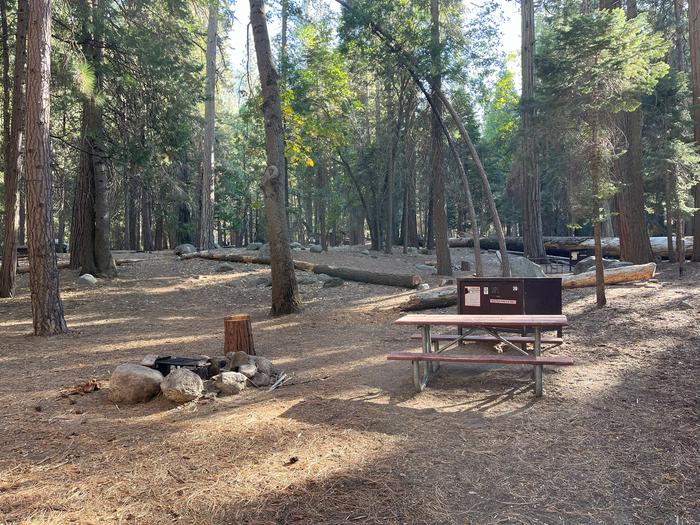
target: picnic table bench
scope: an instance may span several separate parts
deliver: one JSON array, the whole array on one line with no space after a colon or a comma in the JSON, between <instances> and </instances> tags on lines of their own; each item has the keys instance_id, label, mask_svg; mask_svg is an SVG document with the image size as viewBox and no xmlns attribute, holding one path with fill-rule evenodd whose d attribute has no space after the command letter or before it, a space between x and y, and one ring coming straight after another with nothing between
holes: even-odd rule
<instances>
[{"instance_id":1,"label":"picnic table bench","mask_svg":"<svg viewBox=\"0 0 700 525\"><path fill-rule=\"evenodd\" d=\"M431 372L437 371L440 362L477 363L484 363L506 365L524 365L533 366L535 389L535 395L541 398L543 391L543 366L566 366L573 365L573 359L563 356L543 356L542 351L562 344L561 329L569 323L564 315L497 315L409 314L398 319L394 324L415 326L421 329L422 352L395 352L388 355L387 360L412 361L414 384L419 392L424 390ZM499 342L516 351L520 355L489 354L485 355L444 355L446 350L465 341L488 342ZM454 326L460 330L460 334L432 334L433 326ZM557 331L557 337L543 336L542 331ZM533 344L533 354L528 353L524 347L528 342ZM450 341L443 348L439 347L439 341ZM483 331L488 335L474 335L474 331ZM516 330L522 333L509 333L508 330ZM543 350L542 343L551 345Z\"/></svg>"}]
</instances>

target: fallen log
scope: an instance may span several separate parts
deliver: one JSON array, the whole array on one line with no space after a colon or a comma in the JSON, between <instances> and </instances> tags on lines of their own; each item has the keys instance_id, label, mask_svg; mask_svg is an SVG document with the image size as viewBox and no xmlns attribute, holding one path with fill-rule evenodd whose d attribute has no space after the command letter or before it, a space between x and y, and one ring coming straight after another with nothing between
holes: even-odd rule
<instances>
[{"instance_id":1,"label":"fallen log","mask_svg":"<svg viewBox=\"0 0 700 525\"><path fill-rule=\"evenodd\" d=\"M458 301L456 285L451 285L413 294L403 303L398 307L403 311L413 311L447 307L456 305ZM656 267L656 263L648 263L643 265L635 265L605 270L605 284L613 284L641 281L653 277ZM590 287L595 286L595 270L576 275L563 275L562 280L562 288L571 288Z\"/></svg>"},{"instance_id":2,"label":"fallen log","mask_svg":"<svg viewBox=\"0 0 700 525\"><path fill-rule=\"evenodd\" d=\"M400 310L405 311L413 311L447 307L456 305L458 301L457 292L457 286L451 285L416 293L410 296L404 303L400 305Z\"/></svg>"},{"instance_id":3,"label":"fallen log","mask_svg":"<svg viewBox=\"0 0 700 525\"><path fill-rule=\"evenodd\" d=\"M614 284L640 281L650 279L655 275L656 263L648 263L641 265L635 265L618 268L608 269L604 271L604 280L605 284ZM562 288L577 288L595 286L596 282L595 270L594 270L575 275L566 275L562 277Z\"/></svg>"},{"instance_id":4,"label":"fallen log","mask_svg":"<svg viewBox=\"0 0 700 525\"><path fill-rule=\"evenodd\" d=\"M554 255L568 255L571 251L582 250L594 250L594 241L592 237L551 237L547 236L543 238L547 253ZM620 257L620 250L619 237L608 237L601 240L604 256L615 257ZM668 245L666 237L649 237L654 256L668 258ZM513 251L524 251L522 237L506 237L506 249ZM449 240L450 247L473 247L473 242L471 238L454 238ZM480 239L481 249L498 250L498 244L496 238L490 237ZM685 238L686 256L691 256L693 251L693 238L689 236Z\"/></svg>"},{"instance_id":5,"label":"fallen log","mask_svg":"<svg viewBox=\"0 0 700 525\"><path fill-rule=\"evenodd\" d=\"M415 288L423 282L419 275L384 273L376 272L344 267L338 267L302 261L294 261L294 269L320 274L324 274L350 281L409 288ZM181 259L185 260L195 258L250 264L270 265L270 258L232 253L221 253L213 250L182 254Z\"/></svg>"}]
</instances>

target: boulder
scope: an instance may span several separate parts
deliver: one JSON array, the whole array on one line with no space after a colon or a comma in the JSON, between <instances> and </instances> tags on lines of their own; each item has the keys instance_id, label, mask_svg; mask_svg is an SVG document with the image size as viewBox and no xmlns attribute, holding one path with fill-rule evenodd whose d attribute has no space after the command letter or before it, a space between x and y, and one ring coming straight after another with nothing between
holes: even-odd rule
<instances>
[{"instance_id":1,"label":"boulder","mask_svg":"<svg viewBox=\"0 0 700 525\"><path fill-rule=\"evenodd\" d=\"M436 274L437 272L436 268L432 266L420 263L416 264L415 265L416 269L423 271L427 271Z\"/></svg>"},{"instance_id":2,"label":"boulder","mask_svg":"<svg viewBox=\"0 0 700 525\"><path fill-rule=\"evenodd\" d=\"M247 379L245 375L237 372L224 372L212 378L212 386L218 391L221 396L235 395L241 392L245 388Z\"/></svg>"},{"instance_id":3,"label":"boulder","mask_svg":"<svg viewBox=\"0 0 700 525\"><path fill-rule=\"evenodd\" d=\"M92 275L87 273L82 275L78 278L78 285L93 287L97 285L97 279Z\"/></svg>"},{"instance_id":4,"label":"boulder","mask_svg":"<svg viewBox=\"0 0 700 525\"><path fill-rule=\"evenodd\" d=\"M309 251L313 253L321 253L323 250L321 245L312 245L309 247Z\"/></svg>"},{"instance_id":5,"label":"boulder","mask_svg":"<svg viewBox=\"0 0 700 525\"><path fill-rule=\"evenodd\" d=\"M589 271L594 270L596 262L595 256L589 256L579 261L575 266L573 270L573 274L576 275ZM604 269L618 268L633 265L631 262L612 260L603 258L603 263Z\"/></svg>"},{"instance_id":6,"label":"boulder","mask_svg":"<svg viewBox=\"0 0 700 525\"><path fill-rule=\"evenodd\" d=\"M301 243L297 242L293 242L291 243L290 244L290 248L293 250L301 250L303 249L303 245Z\"/></svg>"},{"instance_id":7,"label":"boulder","mask_svg":"<svg viewBox=\"0 0 700 525\"><path fill-rule=\"evenodd\" d=\"M430 289L430 285L427 283L422 283L418 285L417 289L420 290L426 290Z\"/></svg>"},{"instance_id":8,"label":"boulder","mask_svg":"<svg viewBox=\"0 0 700 525\"><path fill-rule=\"evenodd\" d=\"M110 378L110 382L108 392L108 398L113 402L119 404L134 404L148 401L157 395L160 391L160 385L164 378L162 374L158 371L141 365L133 364L122 364L115 369Z\"/></svg>"},{"instance_id":9,"label":"boulder","mask_svg":"<svg viewBox=\"0 0 700 525\"><path fill-rule=\"evenodd\" d=\"M325 281L323 284L323 288L328 288L339 287L343 286L344 282L343 279L336 277L331 277L330 279Z\"/></svg>"},{"instance_id":10,"label":"boulder","mask_svg":"<svg viewBox=\"0 0 700 525\"><path fill-rule=\"evenodd\" d=\"M317 278L319 282L325 283L326 282L334 278L326 274L318 274Z\"/></svg>"},{"instance_id":11,"label":"boulder","mask_svg":"<svg viewBox=\"0 0 700 525\"><path fill-rule=\"evenodd\" d=\"M256 242L252 242L247 245L246 249L250 251L256 251L260 249L263 245L262 243Z\"/></svg>"},{"instance_id":12,"label":"boulder","mask_svg":"<svg viewBox=\"0 0 700 525\"><path fill-rule=\"evenodd\" d=\"M249 378L251 378L255 376L257 372L257 368L255 364L247 363L239 366L237 371L242 374Z\"/></svg>"},{"instance_id":13,"label":"boulder","mask_svg":"<svg viewBox=\"0 0 700 525\"><path fill-rule=\"evenodd\" d=\"M198 398L203 394L204 386L202 379L196 373L184 368L177 368L169 373L165 378L161 384L161 390L165 398L177 403L183 403L191 401Z\"/></svg>"},{"instance_id":14,"label":"boulder","mask_svg":"<svg viewBox=\"0 0 700 525\"><path fill-rule=\"evenodd\" d=\"M359 253L362 255L369 256L370 254L369 250L364 250Z\"/></svg>"},{"instance_id":15,"label":"boulder","mask_svg":"<svg viewBox=\"0 0 700 525\"><path fill-rule=\"evenodd\" d=\"M271 286L272 284L272 277L269 275L265 276L261 276L257 278L256 277L255 283L256 285L263 286Z\"/></svg>"},{"instance_id":16,"label":"boulder","mask_svg":"<svg viewBox=\"0 0 700 525\"><path fill-rule=\"evenodd\" d=\"M216 268L216 272L222 273L227 272L234 271L235 269L234 265L228 262L221 262Z\"/></svg>"},{"instance_id":17,"label":"boulder","mask_svg":"<svg viewBox=\"0 0 700 525\"><path fill-rule=\"evenodd\" d=\"M257 387L261 387L270 385L271 379L269 375L265 373L259 372L252 378L252 383Z\"/></svg>"},{"instance_id":18,"label":"boulder","mask_svg":"<svg viewBox=\"0 0 700 525\"><path fill-rule=\"evenodd\" d=\"M271 251L269 243L265 243L260 247L258 251L260 257L268 257L268 259L271 255Z\"/></svg>"},{"instance_id":19,"label":"boulder","mask_svg":"<svg viewBox=\"0 0 700 525\"><path fill-rule=\"evenodd\" d=\"M297 274L296 279L297 277L297 283L300 285L305 285L314 284L318 281L317 280L313 275L301 273L302 274Z\"/></svg>"},{"instance_id":20,"label":"boulder","mask_svg":"<svg viewBox=\"0 0 700 525\"><path fill-rule=\"evenodd\" d=\"M246 364L253 363L254 356L251 356L245 352L241 351L237 351L229 354L227 356L229 360L227 367L231 370L236 369L241 366Z\"/></svg>"},{"instance_id":21,"label":"boulder","mask_svg":"<svg viewBox=\"0 0 700 525\"><path fill-rule=\"evenodd\" d=\"M197 251L195 246L194 245L187 243L183 243L185 244L178 245L174 250L174 254L178 256L180 256L184 254L193 253Z\"/></svg>"},{"instance_id":22,"label":"boulder","mask_svg":"<svg viewBox=\"0 0 700 525\"><path fill-rule=\"evenodd\" d=\"M252 356L252 360L257 368L258 373L267 374L268 376L276 374L276 369L273 363L268 359L264 357L260 356Z\"/></svg>"},{"instance_id":23,"label":"boulder","mask_svg":"<svg viewBox=\"0 0 700 525\"><path fill-rule=\"evenodd\" d=\"M512 277L536 277L534 278L547 277L541 266L524 257L509 255L508 259L510 264L511 274Z\"/></svg>"}]
</instances>

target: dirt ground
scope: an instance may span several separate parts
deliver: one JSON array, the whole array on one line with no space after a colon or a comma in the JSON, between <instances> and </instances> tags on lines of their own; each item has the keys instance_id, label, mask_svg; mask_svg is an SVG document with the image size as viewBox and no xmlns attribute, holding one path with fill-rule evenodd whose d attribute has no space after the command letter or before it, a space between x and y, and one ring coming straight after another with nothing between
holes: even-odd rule
<instances>
[{"instance_id":1,"label":"dirt ground","mask_svg":"<svg viewBox=\"0 0 700 525\"><path fill-rule=\"evenodd\" d=\"M593 289L564 291L565 311L571 323L556 354L574 357L576 366L545 370L545 397L535 400L527 369L444 365L423 394L414 393L409 363L385 361L387 352L417 349L410 328L394 326L395 306L407 292L401 289L355 283L325 290L318 283L301 286L306 309L300 314L276 319L268 318L270 288L254 283L268 268L241 264L233 273L215 273L217 262L198 259L179 262L171 253L120 255L145 260L120 267L119 277L90 289L77 287L75 274L63 269L61 287L70 334L46 339L32 336L26 274L19 277L19 296L0 305L0 523L67 524L129 523L142 524L404 523L408 524L517 523L700 523L699 342L700 266L690 265L683 281L676 280L673 266L662 267L657 281L608 288L609 307L596 310ZM238 311L252 314L256 349L292 375L290 383L273 392L248 388L239 396L191 403L180 407L162 399L135 406L116 406L108 401L104 390L84 395L60 396L63 389L96 378L106 387L111 370L122 362L139 362L144 354L178 355L219 354L223 347L223 316ZM417 255L365 256L354 251L294 256L353 267L415 273L414 264L431 258ZM467 251L453 250L455 262ZM437 278L422 273L433 285Z\"/></svg>"}]
</instances>

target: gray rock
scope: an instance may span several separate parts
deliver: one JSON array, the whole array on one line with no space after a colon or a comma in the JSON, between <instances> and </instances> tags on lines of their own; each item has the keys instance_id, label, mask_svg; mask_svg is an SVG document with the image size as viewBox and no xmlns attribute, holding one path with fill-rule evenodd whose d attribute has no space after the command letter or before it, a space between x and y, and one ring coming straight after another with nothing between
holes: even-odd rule
<instances>
[{"instance_id":1,"label":"gray rock","mask_svg":"<svg viewBox=\"0 0 700 525\"><path fill-rule=\"evenodd\" d=\"M408 247L407 249L407 253L410 254L414 254L418 253L418 251L416 247Z\"/></svg>"},{"instance_id":2,"label":"gray rock","mask_svg":"<svg viewBox=\"0 0 700 525\"><path fill-rule=\"evenodd\" d=\"M303 249L303 246L298 242L294 242L290 243L290 248L293 250L299 250Z\"/></svg>"},{"instance_id":3,"label":"gray rock","mask_svg":"<svg viewBox=\"0 0 700 525\"><path fill-rule=\"evenodd\" d=\"M369 250L364 250L359 253L362 255L369 256L370 254Z\"/></svg>"},{"instance_id":4,"label":"gray rock","mask_svg":"<svg viewBox=\"0 0 700 525\"><path fill-rule=\"evenodd\" d=\"M222 396L235 395L241 392L246 387L246 376L237 372L224 372L212 378L213 386Z\"/></svg>"},{"instance_id":5,"label":"gray rock","mask_svg":"<svg viewBox=\"0 0 700 525\"><path fill-rule=\"evenodd\" d=\"M432 254L431 250L430 250L426 248L420 248L418 251L419 254L424 255L430 255Z\"/></svg>"},{"instance_id":6,"label":"gray rock","mask_svg":"<svg viewBox=\"0 0 700 525\"><path fill-rule=\"evenodd\" d=\"M161 384L161 391L164 397L176 403L183 403L191 401L198 398L203 394L204 386L202 379L196 373L184 368L178 368L170 372L165 378Z\"/></svg>"},{"instance_id":7,"label":"gray rock","mask_svg":"<svg viewBox=\"0 0 700 525\"><path fill-rule=\"evenodd\" d=\"M250 251L256 251L260 249L263 245L262 243L256 242L252 242L247 245L246 249Z\"/></svg>"},{"instance_id":8,"label":"gray rock","mask_svg":"<svg viewBox=\"0 0 700 525\"><path fill-rule=\"evenodd\" d=\"M93 287L97 285L97 280L93 275L89 274L82 274L78 279L78 284L84 286L88 286Z\"/></svg>"},{"instance_id":9,"label":"gray rock","mask_svg":"<svg viewBox=\"0 0 700 525\"><path fill-rule=\"evenodd\" d=\"M313 253L321 253L323 250L321 245L312 245L309 247L309 251Z\"/></svg>"},{"instance_id":10,"label":"gray rock","mask_svg":"<svg viewBox=\"0 0 700 525\"><path fill-rule=\"evenodd\" d=\"M535 263L524 257L510 255L508 256L512 277L536 277L534 278L547 277L542 267Z\"/></svg>"},{"instance_id":11,"label":"gray rock","mask_svg":"<svg viewBox=\"0 0 700 525\"><path fill-rule=\"evenodd\" d=\"M216 272L222 273L227 272L234 271L235 269L234 265L228 262L223 262L216 267Z\"/></svg>"},{"instance_id":12,"label":"gray rock","mask_svg":"<svg viewBox=\"0 0 700 525\"><path fill-rule=\"evenodd\" d=\"M157 395L160 391L160 385L164 378L162 374L158 371L141 365L133 364L122 364L117 367L111 375L108 393L108 398L113 402L119 404L133 404L148 401Z\"/></svg>"},{"instance_id":13,"label":"gray rock","mask_svg":"<svg viewBox=\"0 0 700 525\"><path fill-rule=\"evenodd\" d=\"M253 361L259 373L265 374L269 376L276 374L276 369L273 363L268 359L264 357L260 356L253 356Z\"/></svg>"},{"instance_id":14,"label":"gray rock","mask_svg":"<svg viewBox=\"0 0 700 525\"><path fill-rule=\"evenodd\" d=\"M160 357L158 354L148 354L146 355L145 355L140 364L146 367L153 368L155 365L156 360Z\"/></svg>"},{"instance_id":15,"label":"gray rock","mask_svg":"<svg viewBox=\"0 0 700 525\"><path fill-rule=\"evenodd\" d=\"M422 283L418 285L417 289L420 290L426 290L430 289L430 285L427 283Z\"/></svg>"},{"instance_id":16,"label":"gray rock","mask_svg":"<svg viewBox=\"0 0 700 525\"><path fill-rule=\"evenodd\" d=\"M261 276L257 278L256 277L255 283L256 285L265 286L271 286L272 284L272 280L271 276Z\"/></svg>"},{"instance_id":17,"label":"gray rock","mask_svg":"<svg viewBox=\"0 0 700 525\"><path fill-rule=\"evenodd\" d=\"M270 385L271 379L269 375L265 373L259 372L258 371L252 379L253 384L257 387L261 387Z\"/></svg>"},{"instance_id":18,"label":"gray rock","mask_svg":"<svg viewBox=\"0 0 700 525\"><path fill-rule=\"evenodd\" d=\"M297 283L300 285L305 285L314 284L318 281L317 280L313 275L305 274L297 274Z\"/></svg>"},{"instance_id":19,"label":"gray rock","mask_svg":"<svg viewBox=\"0 0 700 525\"><path fill-rule=\"evenodd\" d=\"M596 262L595 256L589 256L579 261L575 266L573 270L573 274L577 275L585 272L594 270ZM603 258L603 263L604 269L618 268L632 265L633 263L624 261L620 261Z\"/></svg>"},{"instance_id":20,"label":"gray rock","mask_svg":"<svg viewBox=\"0 0 700 525\"><path fill-rule=\"evenodd\" d=\"M265 243L260 247L258 251L260 257L270 257L271 255L271 251L269 243Z\"/></svg>"},{"instance_id":21,"label":"gray rock","mask_svg":"<svg viewBox=\"0 0 700 525\"><path fill-rule=\"evenodd\" d=\"M178 256L185 254L197 252L196 247L191 244L186 243L184 244L178 245L174 250L174 254Z\"/></svg>"},{"instance_id":22,"label":"gray rock","mask_svg":"<svg viewBox=\"0 0 700 525\"><path fill-rule=\"evenodd\" d=\"M227 366L230 370L236 369L243 365L248 364L253 362L253 356L251 356L245 352L241 351L238 351L233 353L228 354L229 362Z\"/></svg>"},{"instance_id":23,"label":"gray rock","mask_svg":"<svg viewBox=\"0 0 700 525\"><path fill-rule=\"evenodd\" d=\"M330 277L332 278L328 280L323 283L323 288L328 288L339 287L343 286L344 283L343 279L336 277Z\"/></svg>"},{"instance_id":24,"label":"gray rock","mask_svg":"<svg viewBox=\"0 0 700 525\"><path fill-rule=\"evenodd\" d=\"M319 281L324 283L334 278L326 274L318 274L317 278L318 280Z\"/></svg>"},{"instance_id":25,"label":"gray rock","mask_svg":"<svg viewBox=\"0 0 700 525\"><path fill-rule=\"evenodd\" d=\"M247 363L239 366L237 371L242 374L249 378L250 378L254 377L257 372L257 368L255 364Z\"/></svg>"},{"instance_id":26,"label":"gray rock","mask_svg":"<svg viewBox=\"0 0 700 525\"><path fill-rule=\"evenodd\" d=\"M427 271L436 274L437 272L436 268L426 264L418 263L419 264L415 264L416 269L423 271Z\"/></svg>"}]
</instances>

